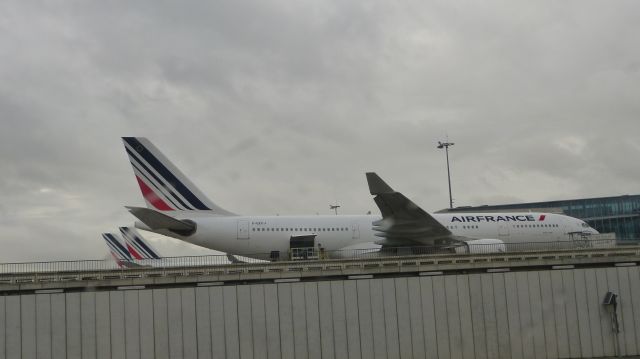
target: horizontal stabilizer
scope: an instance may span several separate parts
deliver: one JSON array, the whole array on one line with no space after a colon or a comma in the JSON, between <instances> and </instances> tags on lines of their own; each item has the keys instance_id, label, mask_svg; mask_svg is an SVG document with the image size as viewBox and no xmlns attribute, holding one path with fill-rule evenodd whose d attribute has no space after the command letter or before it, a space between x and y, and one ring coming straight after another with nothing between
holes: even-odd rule
<instances>
[{"instance_id":1,"label":"horizontal stabilizer","mask_svg":"<svg viewBox=\"0 0 640 359\"><path fill-rule=\"evenodd\" d=\"M394 193L395 191L386 183L374 172L367 172L366 175L367 180L370 192L373 195L388 193Z\"/></svg>"},{"instance_id":2,"label":"horizontal stabilizer","mask_svg":"<svg viewBox=\"0 0 640 359\"><path fill-rule=\"evenodd\" d=\"M244 261L240 260L237 256L230 254L226 254L227 259L233 264L247 263Z\"/></svg>"},{"instance_id":3,"label":"horizontal stabilizer","mask_svg":"<svg viewBox=\"0 0 640 359\"><path fill-rule=\"evenodd\" d=\"M196 225L194 222L187 220L180 220L167 215L152 209L140 207L126 207L132 215L136 217L152 230L158 230L165 229L180 235L188 236L194 233L196 229Z\"/></svg>"}]
</instances>

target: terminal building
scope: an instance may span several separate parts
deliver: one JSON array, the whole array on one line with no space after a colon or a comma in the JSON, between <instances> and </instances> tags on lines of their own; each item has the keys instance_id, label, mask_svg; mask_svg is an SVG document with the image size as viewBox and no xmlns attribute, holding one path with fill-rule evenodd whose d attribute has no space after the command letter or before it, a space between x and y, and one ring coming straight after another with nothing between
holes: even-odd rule
<instances>
[{"instance_id":1,"label":"terminal building","mask_svg":"<svg viewBox=\"0 0 640 359\"><path fill-rule=\"evenodd\" d=\"M557 213L563 214L584 220L592 227L602 233L615 233L617 239L621 241L640 240L640 195L624 195L620 196L539 202L494 205L468 206L444 210L448 212L464 212L481 211L485 212L496 211L533 211Z\"/></svg>"}]
</instances>

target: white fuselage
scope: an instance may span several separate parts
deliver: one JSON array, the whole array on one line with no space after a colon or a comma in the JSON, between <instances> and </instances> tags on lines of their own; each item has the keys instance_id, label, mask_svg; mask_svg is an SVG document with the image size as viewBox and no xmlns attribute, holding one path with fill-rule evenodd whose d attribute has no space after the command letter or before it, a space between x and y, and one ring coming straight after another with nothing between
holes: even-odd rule
<instances>
[{"instance_id":1,"label":"white fuselage","mask_svg":"<svg viewBox=\"0 0 640 359\"><path fill-rule=\"evenodd\" d=\"M328 251L344 249L370 248L377 241L383 240L372 228L372 222L380 220L381 216L365 215L326 215L304 216L213 216L205 212L191 212L177 211L172 213L176 218L193 220L197 225L197 231L191 236L180 236L164 230L155 232L186 241L199 246L234 254L247 255L275 252L288 253L291 236L315 235L315 246L319 245ZM508 243L563 241L575 239L575 235L598 233L581 220L563 215L539 213L437 213L431 215L456 236L472 239L498 239ZM137 222L136 227L149 230L143 223Z\"/></svg>"}]
</instances>

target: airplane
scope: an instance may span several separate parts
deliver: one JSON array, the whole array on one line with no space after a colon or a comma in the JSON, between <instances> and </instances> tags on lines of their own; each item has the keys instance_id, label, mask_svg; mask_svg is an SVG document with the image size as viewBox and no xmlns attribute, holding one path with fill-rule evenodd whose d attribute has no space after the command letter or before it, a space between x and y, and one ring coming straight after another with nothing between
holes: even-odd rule
<instances>
[{"instance_id":1,"label":"airplane","mask_svg":"<svg viewBox=\"0 0 640 359\"><path fill-rule=\"evenodd\" d=\"M533 212L491 213L439 213L429 214L401 193L394 190L374 172L365 173L370 190L382 216L369 215L243 216L223 209L210 200L171 162L148 139L141 137L123 137L123 143L147 207L126 207L137 220L134 227L182 240L203 247L253 258L277 260L292 252L302 253L301 258L308 258L310 248L316 248L332 257L351 256L357 251L374 252L391 248L423 247L469 253L493 251L504 252L508 243L571 241L577 235L584 236L599 233L582 220L559 214Z\"/></svg>"}]
</instances>

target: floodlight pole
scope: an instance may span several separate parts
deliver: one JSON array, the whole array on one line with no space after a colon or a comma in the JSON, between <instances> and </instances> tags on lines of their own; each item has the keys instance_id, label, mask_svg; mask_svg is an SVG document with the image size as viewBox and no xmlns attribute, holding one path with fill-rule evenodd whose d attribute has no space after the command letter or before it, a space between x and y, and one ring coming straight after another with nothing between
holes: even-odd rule
<instances>
[{"instance_id":1,"label":"floodlight pole","mask_svg":"<svg viewBox=\"0 0 640 359\"><path fill-rule=\"evenodd\" d=\"M335 211L335 215L338 215L338 208L342 207L336 203L336 205L330 205L329 208Z\"/></svg>"},{"instance_id":2,"label":"floodlight pole","mask_svg":"<svg viewBox=\"0 0 640 359\"><path fill-rule=\"evenodd\" d=\"M442 142L438 141L438 144L437 148L440 149L444 148L445 149L446 157L447 168L448 182L449 195L450 203L450 207L448 208L452 209L453 207L452 194L451 186L450 171L449 162L448 151L448 147L454 145L454 143L448 142Z\"/></svg>"}]
</instances>

